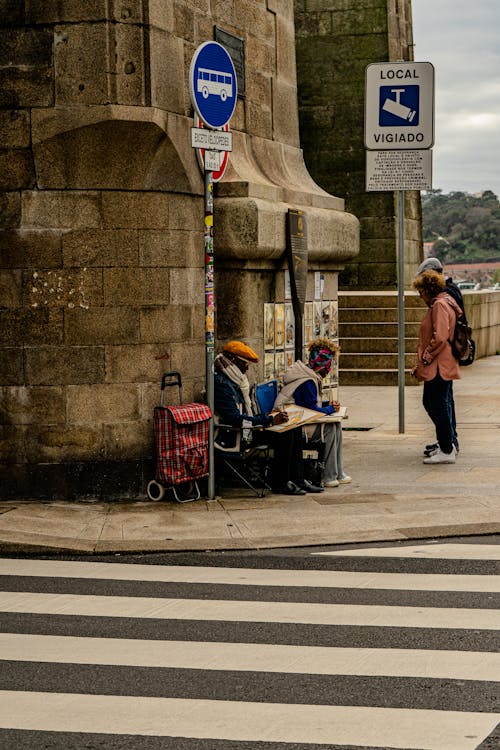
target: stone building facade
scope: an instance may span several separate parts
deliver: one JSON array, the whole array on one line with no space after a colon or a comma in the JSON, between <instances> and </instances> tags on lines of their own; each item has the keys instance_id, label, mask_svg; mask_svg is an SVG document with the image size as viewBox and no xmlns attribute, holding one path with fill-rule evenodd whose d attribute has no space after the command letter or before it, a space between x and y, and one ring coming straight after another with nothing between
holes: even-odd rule
<instances>
[{"instance_id":1,"label":"stone building facade","mask_svg":"<svg viewBox=\"0 0 500 750\"><path fill-rule=\"evenodd\" d=\"M213 38L217 26L244 42L245 94L238 102L232 122L233 150L226 175L215 191L216 332L219 341L239 336L263 353L263 304L284 300L285 218L289 208L303 209L308 221L309 300L313 292L313 271L323 272L326 294L336 297L338 271L360 251L358 219L344 210L344 201L320 189L305 168L299 141L293 1L281 0L0 0L1 47L0 54L0 302L2 317L0 371L1 396L0 483L2 498L111 499L142 497L152 470L152 411L158 401L161 372L178 369L183 375L185 401L201 398L205 381L203 209L203 180L190 140L193 112L188 93L188 66L198 45Z\"/></svg>"},{"instance_id":2,"label":"stone building facade","mask_svg":"<svg viewBox=\"0 0 500 750\"><path fill-rule=\"evenodd\" d=\"M328 192L344 197L346 208L359 219L361 232L359 255L349 261L338 278L342 290L388 290L397 288L397 192L365 192L364 102L365 98L365 69L369 63L414 59L411 6L411 0L323 0L316 2L296 0L295 9L297 64L301 142L307 167L314 180ZM420 193L416 191L405 191L405 286L410 287L414 273L422 257L422 233Z\"/></svg>"}]
</instances>

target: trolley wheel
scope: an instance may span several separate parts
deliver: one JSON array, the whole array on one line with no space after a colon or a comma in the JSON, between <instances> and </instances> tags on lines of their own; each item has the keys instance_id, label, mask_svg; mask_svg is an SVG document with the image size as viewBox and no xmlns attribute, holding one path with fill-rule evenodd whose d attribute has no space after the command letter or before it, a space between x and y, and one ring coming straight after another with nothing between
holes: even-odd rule
<instances>
[{"instance_id":1,"label":"trolley wheel","mask_svg":"<svg viewBox=\"0 0 500 750\"><path fill-rule=\"evenodd\" d=\"M162 500L165 494L165 488L159 483L155 480L151 480L147 486L147 494L150 500L154 501L158 501Z\"/></svg>"}]
</instances>

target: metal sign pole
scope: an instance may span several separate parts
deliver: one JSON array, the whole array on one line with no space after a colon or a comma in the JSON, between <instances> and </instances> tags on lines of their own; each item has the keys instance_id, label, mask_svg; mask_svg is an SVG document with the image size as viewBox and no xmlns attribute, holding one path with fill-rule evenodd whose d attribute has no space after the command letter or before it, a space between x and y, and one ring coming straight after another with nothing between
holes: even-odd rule
<instances>
[{"instance_id":1,"label":"metal sign pole","mask_svg":"<svg viewBox=\"0 0 500 750\"><path fill-rule=\"evenodd\" d=\"M404 293L404 220L405 194L404 190L399 190L398 193L398 384L399 426L399 433L405 433L405 402L404 398L405 378L405 316Z\"/></svg>"},{"instance_id":2,"label":"metal sign pole","mask_svg":"<svg viewBox=\"0 0 500 750\"><path fill-rule=\"evenodd\" d=\"M211 171L206 170L204 174L205 189L204 194L204 206L205 210L204 225L205 273L205 337L206 359L206 391L207 403L213 415L214 411L214 363L215 329L214 277L213 225L213 179ZM212 415L209 425L209 440L208 451L209 465L208 488L208 500L213 500L215 496L214 445L214 419Z\"/></svg>"},{"instance_id":3,"label":"metal sign pole","mask_svg":"<svg viewBox=\"0 0 500 750\"><path fill-rule=\"evenodd\" d=\"M223 176L227 155L221 160L217 152L229 152L232 147L232 140L228 125L236 107L238 90L236 72L234 64L228 51L218 42L206 41L197 48L191 61L189 73L189 88L192 104L200 120L199 124L207 127L192 128L192 146L204 151L203 156L205 210L204 233L205 259L205 333L206 355L206 391L207 403L214 415L214 358L215 336L214 269L213 234L213 194L214 170L218 180ZM208 500L215 498L214 419L212 415L209 426L209 455Z\"/></svg>"}]
</instances>

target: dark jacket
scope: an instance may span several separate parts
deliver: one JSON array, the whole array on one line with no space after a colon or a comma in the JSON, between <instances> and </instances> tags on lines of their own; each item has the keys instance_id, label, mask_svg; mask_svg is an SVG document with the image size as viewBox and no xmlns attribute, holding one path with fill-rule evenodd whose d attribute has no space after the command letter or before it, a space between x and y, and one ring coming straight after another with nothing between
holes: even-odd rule
<instances>
[{"instance_id":1,"label":"dark jacket","mask_svg":"<svg viewBox=\"0 0 500 750\"><path fill-rule=\"evenodd\" d=\"M243 419L252 423L253 425L266 427L271 425L273 420L271 416L265 415L248 415L245 411L245 405L243 395L239 387L222 372L216 371L214 377L214 405L215 411L222 423L241 428Z\"/></svg>"}]
</instances>

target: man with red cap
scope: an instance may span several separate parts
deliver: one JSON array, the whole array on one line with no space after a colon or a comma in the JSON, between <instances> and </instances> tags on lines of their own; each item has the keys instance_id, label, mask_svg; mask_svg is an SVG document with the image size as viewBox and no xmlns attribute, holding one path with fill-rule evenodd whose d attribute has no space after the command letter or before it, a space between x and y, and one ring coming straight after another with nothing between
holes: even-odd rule
<instances>
[{"instance_id":1,"label":"man with red cap","mask_svg":"<svg viewBox=\"0 0 500 750\"><path fill-rule=\"evenodd\" d=\"M222 423L241 428L246 421L253 426L266 428L273 425L284 424L289 418L285 411L279 410L272 415L254 414L250 398L250 386L246 373L250 363L258 363L259 356L247 345L239 341L230 341L223 348L222 352L215 358L214 365L215 370L214 381L214 402L215 410ZM321 488L315 486L304 480L303 469L301 428L295 428L282 433L266 433L265 438L274 448L274 457L272 471L273 490L280 494L303 495L307 492L321 492ZM236 435L229 432L224 437L227 446L230 439L236 443Z\"/></svg>"}]
</instances>

